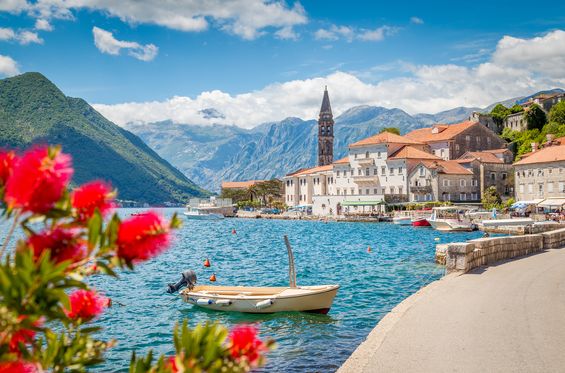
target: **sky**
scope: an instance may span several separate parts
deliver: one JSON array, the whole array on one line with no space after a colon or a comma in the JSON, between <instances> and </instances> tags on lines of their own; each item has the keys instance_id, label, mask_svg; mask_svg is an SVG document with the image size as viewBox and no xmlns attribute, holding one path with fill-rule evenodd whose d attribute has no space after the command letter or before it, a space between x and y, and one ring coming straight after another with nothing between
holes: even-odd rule
<instances>
[{"instance_id":1,"label":"sky","mask_svg":"<svg viewBox=\"0 0 565 373\"><path fill-rule=\"evenodd\" d=\"M265 122L281 120L289 116L311 119L317 116L324 88L327 84L335 116L357 104L400 108L410 113L433 113L460 106L483 107L497 101L531 94L537 91L565 86L565 2L555 2L548 6L539 6L529 1L371 1L181 0L0 0L0 78L31 71L41 72L69 96L83 98L116 124L170 120L178 123L207 125L218 123L250 128Z\"/></svg>"}]
</instances>

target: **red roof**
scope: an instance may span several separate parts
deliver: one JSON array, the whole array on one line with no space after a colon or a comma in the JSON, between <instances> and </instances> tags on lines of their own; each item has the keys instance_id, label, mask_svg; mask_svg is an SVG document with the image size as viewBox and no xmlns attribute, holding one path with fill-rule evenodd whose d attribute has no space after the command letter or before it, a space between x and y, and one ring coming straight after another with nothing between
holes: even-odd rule
<instances>
[{"instance_id":1,"label":"red roof","mask_svg":"<svg viewBox=\"0 0 565 373\"><path fill-rule=\"evenodd\" d=\"M411 139L420 141L425 142L432 142L452 140L455 137L469 128L475 125L479 125L479 122L471 121L464 122L450 125L439 124L432 127L423 128L414 130L406 134L405 136Z\"/></svg>"},{"instance_id":2,"label":"red roof","mask_svg":"<svg viewBox=\"0 0 565 373\"><path fill-rule=\"evenodd\" d=\"M333 165L331 163L330 165L320 166L315 167L311 168L304 168L287 175L288 176L302 176L312 174L318 172L328 171L333 169Z\"/></svg>"},{"instance_id":3,"label":"red roof","mask_svg":"<svg viewBox=\"0 0 565 373\"><path fill-rule=\"evenodd\" d=\"M460 165L457 161L451 160L447 161L443 160L435 161L437 160L423 160L421 163L425 165L427 168L434 169L438 169L438 172L446 174L454 174L469 175L473 175L472 171Z\"/></svg>"},{"instance_id":4,"label":"red roof","mask_svg":"<svg viewBox=\"0 0 565 373\"><path fill-rule=\"evenodd\" d=\"M251 180L247 181L230 181L222 182L221 187L223 189L241 189L248 188L258 183L264 182L266 180Z\"/></svg>"},{"instance_id":5,"label":"red roof","mask_svg":"<svg viewBox=\"0 0 565 373\"><path fill-rule=\"evenodd\" d=\"M418 149L411 146L405 146L390 156L388 159L422 159L439 160L442 159L432 154Z\"/></svg>"},{"instance_id":6,"label":"red roof","mask_svg":"<svg viewBox=\"0 0 565 373\"><path fill-rule=\"evenodd\" d=\"M349 147L357 147L384 143L407 144L422 145L423 143L414 139L406 138L408 137L398 135L388 132L384 132L364 139L349 145Z\"/></svg>"},{"instance_id":7,"label":"red roof","mask_svg":"<svg viewBox=\"0 0 565 373\"><path fill-rule=\"evenodd\" d=\"M479 152L467 152L461 156L459 160L465 160L465 159L469 160L476 159L484 163L504 163L504 161L496 156L495 154L489 152L485 152L481 151ZM459 162L462 163L466 163L464 162Z\"/></svg>"},{"instance_id":8,"label":"red roof","mask_svg":"<svg viewBox=\"0 0 565 373\"><path fill-rule=\"evenodd\" d=\"M539 150L530 154L526 157L515 163L515 165L523 165L539 163L544 163L565 161L565 145L557 145L553 146L549 146Z\"/></svg>"},{"instance_id":9,"label":"red roof","mask_svg":"<svg viewBox=\"0 0 565 373\"><path fill-rule=\"evenodd\" d=\"M349 162L349 156L347 156L345 157L340 159L332 163L335 164L348 164Z\"/></svg>"}]
</instances>

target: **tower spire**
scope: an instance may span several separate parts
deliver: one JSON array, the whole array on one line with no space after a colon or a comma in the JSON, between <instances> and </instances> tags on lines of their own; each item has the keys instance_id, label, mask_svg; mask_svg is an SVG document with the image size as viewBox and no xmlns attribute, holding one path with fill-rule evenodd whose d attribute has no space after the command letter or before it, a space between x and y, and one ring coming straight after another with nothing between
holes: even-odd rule
<instances>
[{"instance_id":1,"label":"tower spire","mask_svg":"<svg viewBox=\"0 0 565 373\"><path fill-rule=\"evenodd\" d=\"M324 91L318 122L318 165L321 166L327 165L333 163L333 142L334 138L333 129L334 121L328 92L326 84Z\"/></svg>"}]
</instances>

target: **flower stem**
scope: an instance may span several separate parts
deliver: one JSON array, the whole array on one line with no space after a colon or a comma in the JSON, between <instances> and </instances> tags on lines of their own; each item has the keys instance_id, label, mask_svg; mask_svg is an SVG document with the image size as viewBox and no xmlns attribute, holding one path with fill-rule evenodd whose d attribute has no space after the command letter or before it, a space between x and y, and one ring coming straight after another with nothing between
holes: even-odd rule
<instances>
[{"instance_id":1,"label":"flower stem","mask_svg":"<svg viewBox=\"0 0 565 373\"><path fill-rule=\"evenodd\" d=\"M18 223L21 212L18 212L15 216L13 222L7 235L4 240L2 247L0 249L0 258L2 258L7 247Z\"/></svg>"}]
</instances>

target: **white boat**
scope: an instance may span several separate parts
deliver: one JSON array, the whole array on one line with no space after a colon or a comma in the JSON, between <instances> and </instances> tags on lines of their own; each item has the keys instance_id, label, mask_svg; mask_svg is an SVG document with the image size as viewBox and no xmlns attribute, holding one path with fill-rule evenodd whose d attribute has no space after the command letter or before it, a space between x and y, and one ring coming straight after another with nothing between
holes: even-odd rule
<instances>
[{"instance_id":1,"label":"white boat","mask_svg":"<svg viewBox=\"0 0 565 373\"><path fill-rule=\"evenodd\" d=\"M285 235L285 242L289 258L289 287L258 287L236 286L196 286L182 290L180 294L185 302L204 308L221 311L232 311L250 313L260 313L291 312L295 311L328 314L340 285L296 286L296 273L294 267L294 257L287 237Z\"/></svg>"},{"instance_id":2,"label":"white boat","mask_svg":"<svg viewBox=\"0 0 565 373\"><path fill-rule=\"evenodd\" d=\"M185 302L206 308L221 311L232 311L250 313L267 313L296 311L328 314L334 299L340 285L322 285L317 286L281 287L256 287L234 286L196 286L192 290L186 289L180 293Z\"/></svg>"},{"instance_id":3,"label":"white boat","mask_svg":"<svg viewBox=\"0 0 565 373\"><path fill-rule=\"evenodd\" d=\"M187 210L183 212L183 213L187 219L200 220L215 220L224 219L224 215L220 213L211 212L207 210L198 208L191 207L189 206Z\"/></svg>"},{"instance_id":4,"label":"white boat","mask_svg":"<svg viewBox=\"0 0 565 373\"><path fill-rule=\"evenodd\" d=\"M410 211L398 211L395 215L392 220L393 223L399 225L411 225L412 223L412 212Z\"/></svg>"},{"instance_id":5,"label":"white boat","mask_svg":"<svg viewBox=\"0 0 565 373\"><path fill-rule=\"evenodd\" d=\"M447 206L445 207L434 207L432 210L432 214L428 221L433 228L440 231L472 231L476 229L476 225L472 223L470 219L465 214L468 208L457 206Z\"/></svg>"}]
</instances>

